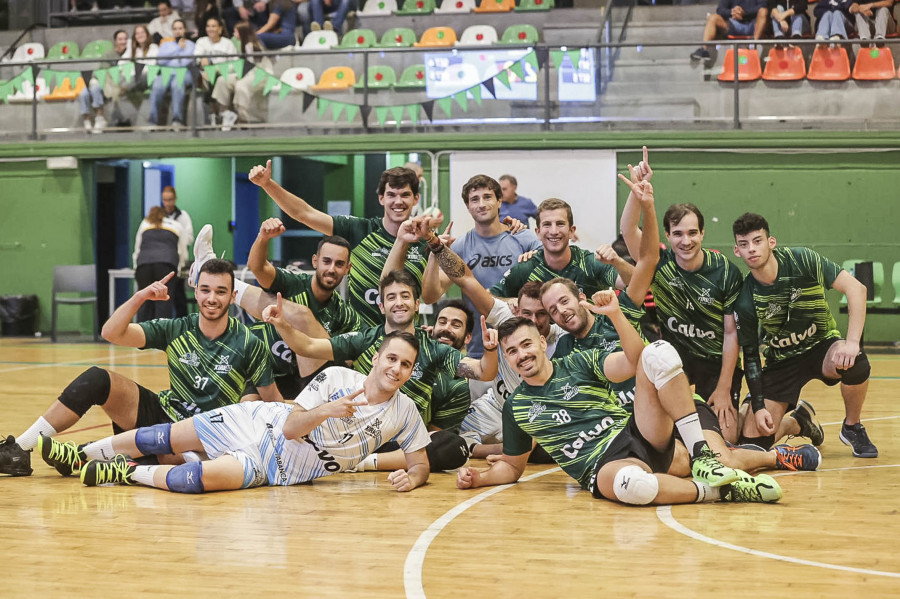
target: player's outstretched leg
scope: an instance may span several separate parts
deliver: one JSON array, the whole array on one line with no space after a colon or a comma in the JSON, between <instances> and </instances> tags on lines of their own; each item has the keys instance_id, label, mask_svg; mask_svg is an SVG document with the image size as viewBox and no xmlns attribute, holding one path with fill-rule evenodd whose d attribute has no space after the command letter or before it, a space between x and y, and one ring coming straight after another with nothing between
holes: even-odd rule
<instances>
[{"instance_id":1,"label":"player's outstretched leg","mask_svg":"<svg viewBox=\"0 0 900 599\"><path fill-rule=\"evenodd\" d=\"M110 460L89 460L81 470L80 479L85 486L94 486L108 484L117 484L134 485L136 481L132 478L138 465L126 456L121 454Z\"/></svg>"},{"instance_id":2,"label":"player's outstretched leg","mask_svg":"<svg viewBox=\"0 0 900 599\"><path fill-rule=\"evenodd\" d=\"M42 434L38 439L37 446L43 460L49 465L53 467L63 476L77 475L88 460L82 447L71 441L63 442Z\"/></svg>"},{"instance_id":3,"label":"player's outstretched leg","mask_svg":"<svg viewBox=\"0 0 900 599\"><path fill-rule=\"evenodd\" d=\"M771 476L764 474L758 474L754 476L744 474L740 479L721 488L721 500L728 502L746 502L769 503L776 502L782 498L783 494L779 485Z\"/></svg>"},{"instance_id":4,"label":"player's outstretched leg","mask_svg":"<svg viewBox=\"0 0 900 599\"><path fill-rule=\"evenodd\" d=\"M197 287L200 269L205 262L216 257L212 244L213 236L213 229L210 224L206 224L201 229L195 239L193 250L194 256L194 260L189 273L188 282L191 287Z\"/></svg>"},{"instance_id":5,"label":"player's outstretched leg","mask_svg":"<svg viewBox=\"0 0 900 599\"><path fill-rule=\"evenodd\" d=\"M25 450L17 443L15 438L11 435L4 439L0 439L0 474L6 474L12 476L28 476L32 474L32 469L30 463L31 452Z\"/></svg>"}]
</instances>

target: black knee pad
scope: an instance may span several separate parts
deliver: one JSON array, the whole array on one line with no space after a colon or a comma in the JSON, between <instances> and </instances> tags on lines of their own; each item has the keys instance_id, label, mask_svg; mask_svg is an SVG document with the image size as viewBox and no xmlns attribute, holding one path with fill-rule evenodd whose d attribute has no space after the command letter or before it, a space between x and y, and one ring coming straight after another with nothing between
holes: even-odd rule
<instances>
[{"instance_id":1,"label":"black knee pad","mask_svg":"<svg viewBox=\"0 0 900 599\"><path fill-rule=\"evenodd\" d=\"M468 461L469 453L465 440L460 436L445 430L440 430L431 433L431 443L425 447L430 464L430 472L438 472L460 468Z\"/></svg>"},{"instance_id":2,"label":"black knee pad","mask_svg":"<svg viewBox=\"0 0 900 599\"><path fill-rule=\"evenodd\" d=\"M840 374L842 383L849 385L857 385L861 384L869 379L871 370L871 366L865 353L861 352L856 358L854 364L851 368L845 370L837 369L838 374Z\"/></svg>"},{"instance_id":3,"label":"black knee pad","mask_svg":"<svg viewBox=\"0 0 900 599\"><path fill-rule=\"evenodd\" d=\"M97 367L92 367L82 373L64 389L58 399L65 406L81 417L94 405L102 405L106 403L109 397L111 385L109 373L105 370Z\"/></svg>"},{"instance_id":4,"label":"black knee pad","mask_svg":"<svg viewBox=\"0 0 900 599\"><path fill-rule=\"evenodd\" d=\"M748 437L742 434L739 439L739 444L751 444L759 446L768 451L773 446L775 439L775 434L759 437Z\"/></svg>"}]
</instances>

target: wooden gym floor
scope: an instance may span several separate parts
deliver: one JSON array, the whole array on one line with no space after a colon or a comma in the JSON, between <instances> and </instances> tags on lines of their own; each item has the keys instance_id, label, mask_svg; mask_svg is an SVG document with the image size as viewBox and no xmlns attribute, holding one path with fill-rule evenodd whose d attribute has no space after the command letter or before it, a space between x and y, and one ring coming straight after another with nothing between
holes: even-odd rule
<instances>
[{"instance_id":1,"label":"wooden gym floor","mask_svg":"<svg viewBox=\"0 0 900 599\"><path fill-rule=\"evenodd\" d=\"M339 474L307 485L188 496L140 487L85 488L74 478L63 478L33 455L33 477L0 479L0 524L2 528L0 597L262 596L287 594L300 597L559 597L563 596L668 597L883 597L900 595L900 553L890 548L900 535L900 408L894 403L900 392L900 356L873 355L873 375L863 419L880 452L879 459L855 459L836 436L843 413L838 391L813 381L803 393L814 404L826 429L822 469L817 473L777 474L786 497L777 505L716 504L634 509L593 499L555 467L532 466L517 485L469 491L457 491L452 474L433 474L428 485L405 495L393 492L384 473ZM95 344L50 343L44 340L1 339L0 344L0 433L18 435L31 424L69 381L90 365L106 366L154 390L168 386L163 354ZM60 439L85 442L111 433L107 418L98 407Z\"/></svg>"}]
</instances>

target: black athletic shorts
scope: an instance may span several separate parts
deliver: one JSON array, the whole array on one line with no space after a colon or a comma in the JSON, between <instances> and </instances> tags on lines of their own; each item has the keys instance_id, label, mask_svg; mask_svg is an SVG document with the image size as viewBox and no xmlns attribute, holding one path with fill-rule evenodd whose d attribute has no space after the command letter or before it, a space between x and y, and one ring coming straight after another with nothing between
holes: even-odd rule
<instances>
[{"instance_id":1,"label":"black athletic shorts","mask_svg":"<svg viewBox=\"0 0 900 599\"><path fill-rule=\"evenodd\" d=\"M840 378L831 379L824 376L822 372L824 361L828 351L833 344L842 340L838 338L833 338L822 341L803 354L771 365L766 365L762 370L761 377L763 395L765 399L788 404L791 408L795 407L802 389L805 384L814 379L820 380L830 387L840 382Z\"/></svg>"},{"instance_id":2,"label":"black athletic shorts","mask_svg":"<svg viewBox=\"0 0 900 599\"><path fill-rule=\"evenodd\" d=\"M610 444L595 466L590 485L591 491L595 498L604 498L597 488L596 481L600 469L609 462L630 458L636 458L649 466L654 473L667 473L674 457L675 437L673 433L665 450L661 451L656 450L649 442L644 439L639 430L633 415L628 421L625 427Z\"/></svg>"},{"instance_id":3,"label":"black athletic shorts","mask_svg":"<svg viewBox=\"0 0 900 599\"><path fill-rule=\"evenodd\" d=\"M169 416L163 409L157 394L138 384L139 398L138 410L135 428L138 428L173 422ZM126 430L113 423L114 434L118 434Z\"/></svg>"},{"instance_id":4,"label":"black athletic shorts","mask_svg":"<svg viewBox=\"0 0 900 599\"><path fill-rule=\"evenodd\" d=\"M711 395L715 391L721 370L721 361L708 360L680 353L683 364L683 369L690 383L694 385L694 393L700 396L704 401L708 401ZM733 406L738 409L742 384L744 373L742 369L735 367L732 379L731 396Z\"/></svg>"}]
</instances>

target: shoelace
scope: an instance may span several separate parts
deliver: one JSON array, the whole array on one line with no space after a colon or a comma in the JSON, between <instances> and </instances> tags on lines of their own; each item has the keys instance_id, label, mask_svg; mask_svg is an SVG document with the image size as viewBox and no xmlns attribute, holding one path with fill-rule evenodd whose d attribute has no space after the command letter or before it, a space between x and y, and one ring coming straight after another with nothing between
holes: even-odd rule
<instances>
[{"instance_id":1,"label":"shoelace","mask_svg":"<svg viewBox=\"0 0 900 599\"><path fill-rule=\"evenodd\" d=\"M54 441L52 441L49 459L65 462L71 465L73 465L81 462L77 445L72 441L61 443Z\"/></svg>"},{"instance_id":2,"label":"shoelace","mask_svg":"<svg viewBox=\"0 0 900 599\"><path fill-rule=\"evenodd\" d=\"M117 458L112 461L96 465L96 485L112 483L128 482L129 468L130 465L126 459L122 458Z\"/></svg>"},{"instance_id":3,"label":"shoelace","mask_svg":"<svg viewBox=\"0 0 900 599\"><path fill-rule=\"evenodd\" d=\"M795 470L802 468L803 462L803 457L795 447L788 447L778 452L781 463Z\"/></svg>"}]
</instances>

